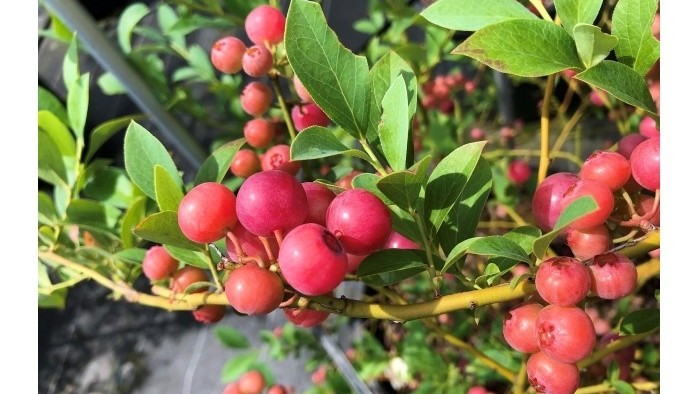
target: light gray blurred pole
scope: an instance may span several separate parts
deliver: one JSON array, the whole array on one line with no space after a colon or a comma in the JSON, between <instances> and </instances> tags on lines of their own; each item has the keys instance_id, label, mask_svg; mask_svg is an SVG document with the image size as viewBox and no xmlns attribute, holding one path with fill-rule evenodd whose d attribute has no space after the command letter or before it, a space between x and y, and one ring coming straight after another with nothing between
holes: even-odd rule
<instances>
[{"instance_id":1,"label":"light gray blurred pole","mask_svg":"<svg viewBox=\"0 0 700 394\"><path fill-rule=\"evenodd\" d=\"M159 102L148 86L125 59L118 48L110 41L106 37L96 24L94 20L76 0L44 0L46 6L72 30L76 32L80 41L89 52L92 57L107 71L113 74L127 91L127 93L137 105L157 126L164 140L176 150L185 160L192 170L198 170L207 155L202 147Z\"/></svg>"}]
</instances>

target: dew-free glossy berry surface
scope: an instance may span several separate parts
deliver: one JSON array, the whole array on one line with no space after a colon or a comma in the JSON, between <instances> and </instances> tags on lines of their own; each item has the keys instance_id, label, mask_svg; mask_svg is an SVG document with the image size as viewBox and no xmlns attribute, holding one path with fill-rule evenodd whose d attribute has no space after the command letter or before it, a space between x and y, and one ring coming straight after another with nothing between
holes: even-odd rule
<instances>
[{"instance_id":1,"label":"dew-free glossy berry surface","mask_svg":"<svg viewBox=\"0 0 700 394\"><path fill-rule=\"evenodd\" d=\"M529 353L534 353L539 351L538 336L535 323L538 313L544 307L540 304L536 303L526 303L516 307L505 314L503 325L503 334L506 341L512 348L520 352Z\"/></svg>"},{"instance_id":2,"label":"dew-free glossy berry surface","mask_svg":"<svg viewBox=\"0 0 700 394\"><path fill-rule=\"evenodd\" d=\"M198 243L211 243L223 238L227 232L237 224L236 205L236 195L224 185L213 182L205 182L196 186L185 195L178 208L178 223L184 235L189 239Z\"/></svg>"},{"instance_id":3,"label":"dew-free glossy berry surface","mask_svg":"<svg viewBox=\"0 0 700 394\"><path fill-rule=\"evenodd\" d=\"M653 191L660 188L660 137L651 138L641 143L635 148L630 157L630 162L632 170L632 175L637 183L646 189Z\"/></svg>"},{"instance_id":4,"label":"dew-free glossy berry surface","mask_svg":"<svg viewBox=\"0 0 700 394\"><path fill-rule=\"evenodd\" d=\"M562 256L548 259L541 264L536 274L535 283L538 294L546 301L551 304L562 306L572 306L584 299L590 290L591 282L589 269L582 262L577 259Z\"/></svg>"},{"instance_id":5,"label":"dew-free glossy berry surface","mask_svg":"<svg viewBox=\"0 0 700 394\"><path fill-rule=\"evenodd\" d=\"M628 258L622 254L610 252L596 256L590 266L592 281L591 292L601 298L612 300L621 298L630 294L634 291L636 287L638 274L634 263Z\"/></svg>"},{"instance_id":6,"label":"dew-free glossy berry surface","mask_svg":"<svg viewBox=\"0 0 700 394\"><path fill-rule=\"evenodd\" d=\"M244 137L249 145L255 148L265 148L273 141L275 134L275 129L273 124L269 120L262 118L256 118L248 121L244 126Z\"/></svg>"},{"instance_id":7,"label":"dew-free glossy berry surface","mask_svg":"<svg viewBox=\"0 0 700 394\"><path fill-rule=\"evenodd\" d=\"M307 103L305 104L297 105L292 108L291 115L294 126L297 131L301 131L312 126L320 126L324 127L329 124L330 120L326 114L314 103Z\"/></svg>"},{"instance_id":8,"label":"dew-free glossy berry surface","mask_svg":"<svg viewBox=\"0 0 700 394\"><path fill-rule=\"evenodd\" d=\"M298 326L307 328L316 326L320 324L327 319L330 314L329 312L325 312L308 309L301 309L291 308L289 309L284 309L284 313L288 320L294 324Z\"/></svg>"},{"instance_id":9,"label":"dew-free glossy berry surface","mask_svg":"<svg viewBox=\"0 0 700 394\"><path fill-rule=\"evenodd\" d=\"M533 196L532 203L532 211L535 221L540 228L545 231L551 231L553 228L563 209L562 199L564 194L574 182L580 179L577 175L570 173L563 172L548 176L537 188Z\"/></svg>"},{"instance_id":10,"label":"dew-free glossy berry surface","mask_svg":"<svg viewBox=\"0 0 700 394\"><path fill-rule=\"evenodd\" d=\"M225 292L227 300L232 307L239 312L250 315L266 314L276 309L283 300L284 288L282 281L278 275L253 263L249 263L232 271L225 284Z\"/></svg>"},{"instance_id":11,"label":"dew-free glossy berry surface","mask_svg":"<svg viewBox=\"0 0 700 394\"><path fill-rule=\"evenodd\" d=\"M556 394L573 394L579 386L580 378L580 374L576 365L568 364L559 362L549 357L541 351L532 355L528 360L526 365L528 380L537 393Z\"/></svg>"},{"instance_id":12,"label":"dew-free glossy berry surface","mask_svg":"<svg viewBox=\"0 0 700 394\"><path fill-rule=\"evenodd\" d=\"M562 197L562 205L564 208L580 197L588 195L594 199L598 207L597 209L581 217L568 226L572 229L588 229L603 224L608 219L614 208L614 197L609 187L605 183L590 179L581 179L572 185L565 191Z\"/></svg>"},{"instance_id":13,"label":"dew-free glossy berry surface","mask_svg":"<svg viewBox=\"0 0 700 394\"><path fill-rule=\"evenodd\" d=\"M267 48L261 45L254 45L247 49L243 55L242 60L242 68L247 75L258 78L266 75L271 69L273 65L273 56Z\"/></svg>"},{"instance_id":14,"label":"dew-free glossy berry surface","mask_svg":"<svg viewBox=\"0 0 700 394\"><path fill-rule=\"evenodd\" d=\"M613 192L623 187L630 177L631 173L631 169L629 161L620 153L607 151L597 151L590 155L583 164L579 175L583 179L591 179L599 181L607 185Z\"/></svg>"},{"instance_id":15,"label":"dew-free glossy berry surface","mask_svg":"<svg viewBox=\"0 0 700 394\"><path fill-rule=\"evenodd\" d=\"M249 149L241 149L236 154L231 164L230 170L233 175L239 177L246 178L262 170L259 156L253 151Z\"/></svg>"},{"instance_id":16,"label":"dew-free glossy berry surface","mask_svg":"<svg viewBox=\"0 0 700 394\"><path fill-rule=\"evenodd\" d=\"M278 144L268 149L263 155L261 159L262 168L264 171L273 170L280 170L286 172L291 175L295 175L301 167L301 163L298 161L292 161L290 155L290 146L285 144Z\"/></svg>"},{"instance_id":17,"label":"dew-free glossy berry surface","mask_svg":"<svg viewBox=\"0 0 700 394\"><path fill-rule=\"evenodd\" d=\"M246 48L245 44L239 39L232 36L228 36L217 40L213 45L210 52L210 59L214 67L221 72L229 74L234 74L238 72L242 69L242 58Z\"/></svg>"},{"instance_id":18,"label":"dew-free glossy berry surface","mask_svg":"<svg viewBox=\"0 0 700 394\"><path fill-rule=\"evenodd\" d=\"M562 307L554 305L548 305L539 312L536 322L540 349L548 356L559 362L573 364L581 360L590 354L595 346L596 340L596 333L591 319L582 308L574 307Z\"/></svg>"},{"instance_id":19,"label":"dew-free glossy berry surface","mask_svg":"<svg viewBox=\"0 0 700 394\"><path fill-rule=\"evenodd\" d=\"M179 293L183 292L192 284L198 282L208 282L209 278L204 270L191 266L185 266L174 273L171 278L170 289ZM197 292L202 292L206 291L205 287L194 291Z\"/></svg>"},{"instance_id":20,"label":"dew-free glossy berry surface","mask_svg":"<svg viewBox=\"0 0 700 394\"><path fill-rule=\"evenodd\" d=\"M248 114L252 116L262 116L267 112L271 105L273 98L273 93L270 87L264 83L259 81L251 82L243 89L240 102L243 110Z\"/></svg>"},{"instance_id":21,"label":"dew-free glossy berry surface","mask_svg":"<svg viewBox=\"0 0 700 394\"><path fill-rule=\"evenodd\" d=\"M250 40L254 43L263 46L266 42L272 45L280 43L284 37L285 23L286 19L283 13L277 8L267 5L262 5L255 8L246 16L245 23L245 30Z\"/></svg>"},{"instance_id":22,"label":"dew-free glossy berry surface","mask_svg":"<svg viewBox=\"0 0 700 394\"><path fill-rule=\"evenodd\" d=\"M361 255L368 254L380 249L388 238L392 230L391 216L388 209L381 200L370 192L362 189L351 189L343 192L337 196L329 206L326 219L327 227L338 239L348 253Z\"/></svg>"},{"instance_id":23,"label":"dew-free glossy berry surface","mask_svg":"<svg viewBox=\"0 0 700 394\"><path fill-rule=\"evenodd\" d=\"M164 247L159 245L157 246L152 246L146 253L142 265L142 269L145 276L151 280L160 280L168 278L173 273L177 270L179 264L177 260L170 256Z\"/></svg>"},{"instance_id":24,"label":"dew-free glossy berry surface","mask_svg":"<svg viewBox=\"0 0 700 394\"><path fill-rule=\"evenodd\" d=\"M308 215L304 223L316 223L325 226L326 224L326 214L328 207L335 197L335 194L328 188L316 182L303 182L302 185L306 194L309 207Z\"/></svg>"}]
</instances>

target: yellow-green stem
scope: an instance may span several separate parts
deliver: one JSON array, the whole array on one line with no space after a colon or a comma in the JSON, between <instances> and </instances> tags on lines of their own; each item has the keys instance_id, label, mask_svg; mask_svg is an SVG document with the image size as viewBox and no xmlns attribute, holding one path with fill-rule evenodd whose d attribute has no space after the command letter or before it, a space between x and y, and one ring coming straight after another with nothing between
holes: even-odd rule
<instances>
[{"instance_id":1,"label":"yellow-green stem","mask_svg":"<svg viewBox=\"0 0 700 394\"><path fill-rule=\"evenodd\" d=\"M551 17L544 6L541 0L530 0L530 3L535 7L538 12L542 17L544 19L548 21L553 22L552 18Z\"/></svg>"},{"instance_id":2,"label":"yellow-green stem","mask_svg":"<svg viewBox=\"0 0 700 394\"><path fill-rule=\"evenodd\" d=\"M289 134L291 139L290 141L293 141L296 135L296 131L293 124L288 108L280 87L279 80L279 76L275 73L271 73L270 78L276 97L282 111L283 117Z\"/></svg>"},{"instance_id":3,"label":"yellow-green stem","mask_svg":"<svg viewBox=\"0 0 700 394\"><path fill-rule=\"evenodd\" d=\"M541 118L541 122L540 157L538 175L538 185L542 183L546 176L550 161L549 146L549 122L550 124L549 113L550 103L554 85L555 73L548 76L543 100ZM534 4L538 2L541 6L541 1L530 1Z\"/></svg>"},{"instance_id":4,"label":"yellow-green stem","mask_svg":"<svg viewBox=\"0 0 700 394\"><path fill-rule=\"evenodd\" d=\"M615 392L615 390L610 383L606 382L600 384L581 388L577 389L574 394L595 394L600 393ZM646 391L650 391L659 388L659 384L655 382L636 382L630 384L637 390Z\"/></svg>"},{"instance_id":5,"label":"yellow-green stem","mask_svg":"<svg viewBox=\"0 0 700 394\"><path fill-rule=\"evenodd\" d=\"M578 362L577 366L580 370L588 367L603 359L604 357L629 346L655 333L658 329L649 332L640 334L623 336L616 340L611 342L603 348L594 352L589 356Z\"/></svg>"},{"instance_id":6,"label":"yellow-green stem","mask_svg":"<svg viewBox=\"0 0 700 394\"><path fill-rule=\"evenodd\" d=\"M569 120L564 126L561 133L557 138L551 150L552 155L556 152L560 151L563 145L576 124L579 122L588 106L587 102L583 102Z\"/></svg>"},{"instance_id":7,"label":"yellow-green stem","mask_svg":"<svg viewBox=\"0 0 700 394\"><path fill-rule=\"evenodd\" d=\"M387 175L386 170L382 166L371 147L364 137L361 137L359 140L360 144L371 159L372 160L370 164L383 176Z\"/></svg>"},{"instance_id":8,"label":"yellow-green stem","mask_svg":"<svg viewBox=\"0 0 700 394\"><path fill-rule=\"evenodd\" d=\"M217 290L218 293L223 292L223 286L220 280L218 272L215 264L214 263L208 250L207 249L204 253L206 256L210 271L215 283Z\"/></svg>"}]
</instances>

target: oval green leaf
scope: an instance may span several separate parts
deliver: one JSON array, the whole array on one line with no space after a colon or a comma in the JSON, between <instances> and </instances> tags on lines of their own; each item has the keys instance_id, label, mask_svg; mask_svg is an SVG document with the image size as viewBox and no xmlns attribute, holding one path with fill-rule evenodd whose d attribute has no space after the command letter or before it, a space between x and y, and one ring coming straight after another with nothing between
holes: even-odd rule
<instances>
[{"instance_id":1,"label":"oval green leaf","mask_svg":"<svg viewBox=\"0 0 700 394\"><path fill-rule=\"evenodd\" d=\"M357 271L357 275L360 280L371 285L380 286L387 286L416 275L427 270L425 251L414 250L388 249L376 252L366 257L359 266Z\"/></svg>"},{"instance_id":2,"label":"oval green leaf","mask_svg":"<svg viewBox=\"0 0 700 394\"><path fill-rule=\"evenodd\" d=\"M575 200L568 205L561 214L554 226L553 230L536 239L533 243L533 251L538 259L543 259L547 249L556 236L567 226L579 218L599 208L593 197L586 195Z\"/></svg>"},{"instance_id":3,"label":"oval green leaf","mask_svg":"<svg viewBox=\"0 0 700 394\"><path fill-rule=\"evenodd\" d=\"M432 23L445 28L460 31L475 31L492 24L515 19L537 19L537 16L515 0L500 0L496 1L476 0L439 0L428 7L420 15Z\"/></svg>"},{"instance_id":4,"label":"oval green leaf","mask_svg":"<svg viewBox=\"0 0 700 394\"><path fill-rule=\"evenodd\" d=\"M563 26L569 34L573 37L573 31L575 26L580 23L589 24L593 24L601 8L603 0L554 0L557 15L560 19Z\"/></svg>"},{"instance_id":5,"label":"oval green leaf","mask_svg":"<svg viewBox=\"0 0 700 394\"><path fill-rule=\"evenodd\" d=\"M185 237L178 224L177 216L177 212L173 211L164 211L149 216L144 219L133 229L133 233L137 236L152 242L166 245L170 245L190 250L198 251L203 249L202 245L193 242Z\"/></svg>"},{"instance_id":6,"label":"oval green leaf","mask_svg":"<svg viewBox=\"0 0 700 394\"><path fill-rule=\"evenodd\" d=\"M635 70L641 76L645 76L660 56L660 42L653 36L651 27L653 23L658 6L658 0L619 0L613 12L611 33L619 38L620 42L615 51L618 60Z\"/></svg>"},{"instance_id":7,"label":"oval green leaf","mask_svg":"<svg viewBox=\"0 0 700 394\"><path fill-rule=\"evenodd\" d=\"M605 91L619 99L627 103L645 110L653 114L657 113L656 106L649 91L647 83L642 76L629 67L619 62L604 60L598 64L576 75L575 78Z\"/></svg>"},{"instance_id":8,"label":"oval green leaf","mask_svg":"<svg viewBox=\"0 0 700 394\"><path fill-rule=\"evenodd\" d=\"M132 121L127 129L124 144L124 153L125 167L133 182L148 196L152 199L156 200L155 186L153 169L155 165L161 165L171 176L179 186L182 186L182 181L175 165L167 150L154 136L139 124Z\"/></svg>"},{"instance_id":9,"label":"oval green leaf","mask_svg":"<svg viewBox=\"0 0 700 394\"><path fill-rule=\"evenodd\" d=\"M109 120L100 124L93 129L91 133L86 156L86 160L90 160L100 147L118 132L125 128L133 121L137 121L146 117L143 115L129 115Z\"/></svg>"},{"instance_id":10,"label":"oval green leaf","mask_svg":"<svg viewBox=\"0 0 700 394\"><path fill-rule=\"evenodd\" d=\"M399 171L405 169L406 165L409 136L409 123L411 116L409 112L408 94L403 76L398 76L392 83L381 102L381 106L383 110L380 123L378 127L378 134L382 150L389 164L394 171Z\"/></svg>"},{"instance_id":11,"label":"oval green leaf","mask_svg":"<svg viewBox=\"0 0 700 394\"><path fill-rule=\"evenodd\" d=\"M216 149L204 162L196 175L194 183L197 185L206 182L214 182L221 183L221 182L229 171L232 162L236 154L246 141L244 137L225 144Z\"/></svg>"},{"instance_id":12,"label":"oval green leaf","mask_svg":"<svg viewBox=\"0 0 700 394\"><path fill-rule=\"evenodd\" d=\"M292 0L287 15L285 35L285 45L290 65L318 106L338 125L356 138L364 134L367 127L370 92L369 83L369 68L366 58L355 55L341 44L336 35L329 27L319 4L311 1L303 0Z\"/></svg>"},{"instance_id":13,"label":"oval green leaf","mask_svg":"<svg viewBox=\"0 0 700 394\"><path fill-rule=\"evenodd\" d=\"M468 254L472 254L497 257L503 257L518 261L529 262L529 256L518 244L502 236L488 236L484 237L478 237L465 240L460 243L451 250L446 260L445 266L441 270L442 273L446 272L449 267Z\"/></svg>"},{"instance_id":14,"label":"oval green leaf","mask_svg":"<svg viewBox=\"0 0 700 394\"><path fill-rule=\"evenodd\" d=\"M536 19L534 20L512 20L491 25L477 31L451 52L455 54L459 54L474 58L494 69L505 73L528 77L536 77L549 75L570 68L583 68L576 51L574 40L562 27L547 21Z\"/></svg>"},{"instance_id":15,"label":"oval green leaf","mask_svg":"<svg viewBox=\"0 0 700 394\"><path fill-rule=\"evenodd\" d=\"M621 319L620 326L620 333L623 335L631 335L647 333L659 328L660 324L660 309L645 309L632 312Z\"/></svg>"},{"instance_id":16,"label":"oval green leaf","mask_svg":"<svg viewBox=\"0 0 700 394\"><path fill-rule=\"evenodd\" d=\"M171 245L164 245L164 247L170 256L189 265L207 270L210 268L209 263L208 257L205 253L201 251L197 251L181 248Z\"/></svg>"},{"instance_id":17,"label":"oval green leaf","mask_svg":"<svg viewBox=\"0 0 700 394\"><path fill-rule=\"evenodd\" d=\"M131 36L134 29L141 19L143 19L150 11L148 7L143 3L134 3L123 10L120 16L117 27L117 36L118 42L122 50L125 54L129 54L132 50L131 43Z\"/></svg>"}]
</instances>

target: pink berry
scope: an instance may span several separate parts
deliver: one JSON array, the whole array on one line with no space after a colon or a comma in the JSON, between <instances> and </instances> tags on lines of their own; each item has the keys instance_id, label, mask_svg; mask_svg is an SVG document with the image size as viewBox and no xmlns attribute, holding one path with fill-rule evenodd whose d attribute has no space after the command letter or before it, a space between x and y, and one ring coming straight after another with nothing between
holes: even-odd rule
<instances>
[{"instance_id":1,"label":"pink berry","mask_svg":"<svg viewBox=\"0 0 700 394\"><path fill-rule=\"evenodd\" d=\"M657 126L656 120L649 116L645 116L641 121L639 125L639 130L640 134L646 137L651 138L658 137L660 136L660 132Z\"/></svg>"},{"instance_id":2,"label":"pink berry","mask_svg":"<svg viewBox=\"0 0 700 394\"><path fill-rule=\"evenodd\" d=\"M189 239L198 243L211 243L223 238L228 231L232 229L237 224L236 205L236 197L233 192L223 185L213 182L206 182L196 186L185 195L178 208L178 223L184 235Z\"/></svg>"},{"instance_id":3,"label":"pink berry","mask_svg":"<svg viewBox=\"0 0 700 394\"><path fill-rule=\"evenodd\" d=\"M368 255L361 255L347 254L348 259L348 263L347 274L355 274L357 270L362 262L367 256Z\"/></svg>"},{"instance_id":4,"label":"pink berry","mask_svg":"<svg viewBox=\"0 0 700 394\"><path fill-rule=\"evenodd\" d=\"M592 105L596 106L601 107L605 105L604 98L606 95L605 91L595 90L590 92L589 98Z\"/></svg>"},{"instance_id":5,"label":"pink berry","mask_svg":"<svg viewBox=\"0 0 700 394\"><path fill-rule=\"evenodd\" d=\"M260 159L256 153L248 149L241 149L235 155L230 167L230 170L233 175L239 177L246 178L262 170L261 167Z\"/></svg>"},{"instance_id":6,"label":"pink berry","mask_svg":"<svg viewBox=\"0 0 700 394\"><path fill-rule=\"evenodd\" d=\"M637 204L638 212L640 215L644 215L652 210L654 205L654 197L649 196L641 194L639 197ZM657 208L656 212L648 221L655 226L660 226L660 204Z\"/></svg>"},{"instance_id":7,"label":"pink berry","mask_svg":"<svg viewBox=\"0 0 700 394\"><path fill-rule=\"evenodd\" d=\"M272 68L274 59L270 51L264 45L254 45L247 49L243 55L242 60L242 67L245 73L252 77L261 77L266 75Z\"/></svg>"},{"instance_id":8,"label":"pink berry","mask_svg":"<svg viewBox=\"0 0 700 394\"><path fill-rule=\"evenodd\" d=\"M297 161L292 161L290 157L290 149L289 145L283 144L279 144L268 149L263 155L261 159L261 163L263 171L272 170L280 170L288 173L291 175L295 175L301 167L301 163Z\"/></svg>"},{"instance_id":9,"label":"pink berry","mask_svg":"<svg viewBox=\"0 0 700 394\"><path fill-rule=\"evenodd\" d=\"M392 230L389 236L382 249L422 249L422 247L413 241L407 238L396 231Z\"/></svg>"},{"instance_id":10,"label":"pink berry","mask_svg":"<svg viewBox=\"0 0 700 394\"><path fill-rule=\"evenodd\" d=\"M580 374L576 365L568 363L562 363L553 359L542 352L539 352L532 355L528 360L526 364L528 380L537 393L558 394L573 394L579 386L580 378Z\"/></svg>"},{"instance_id":11,"label":"pink berry","mask_svg":"<svg viewBox=\"0 0 700 394\"><path fill-rule=\"evenodd\" d=\"M588 293L591 287L591 281L589 269L580 261L576 259L568 257L553 257L542 262L536 274L535 283L538 294L548 303L560 306L572 306L584 299Z\"/></svg>"},{"instance_id":12,"label":"pink berry","mask_svg":"<svg viewBox=\"0 0 700 394\"><path fill-rule=\"evenodd\" d=\"M624 156L628 161L633 151L639 144L648 139L647 137L642 135L638 133L631 133L621 138L618 143L618 147L617 152Z\"/></svg>"},{"instance_id":13,"label":"pink berry","mask_svg":"<svg viewBox=\"0 0 700 394\"><path fill-rule=\"evenodd\" d=\"M307 90L299 79L296 73L293 77L293 85L297 94L302 102L306 103L313 102L313 100Z\"/></svg>"},{"instance_id":14,"label":"pink berry","mask_svg":"<svg viewBox=\"0 0 700 394\"><path fill-rule=\"evenodd\" d=\"M179 262L168 254L167 250L162 246L152 246L146 253L142 265L142 269L145 276L151 280L159 280L166 279L178 269Z\"/></svg>"},{"instance_id":15,"label":"pink berry","mask_svg":"<svg viewBox=\"0 0 700 394\"><path fill-rule=\"evenodd\" d=\"M567 235L566 242L577 259L585 260L606 252L611 247L611 240L610 233L604 224L590 228L579 230L570 230Z\"/></svg>"},{"instance_id":16,"label":"pink berry","mask_svg":"<svg viewBox=\"0 0 700 394\"><path fill-rule=\"evenodd\" d=\"M294 325L307 328L312 327L319 325L329 317L330 313L326 312L309 309L300 309L292 308L290 309L284 309L284 313L288 320L294 324Z\"/></svg>"},{"instance_id":17,"label":"pink berry","mask_svg":"<svg viewBox=\"0 0 700 394\"><path fill-rule=\"evenodd\" d=\"M279 258L279 265L283 276L292 287L303 294L311 296L321 295L330 292L342 282L347 269L347 256L341 245L328 229L315 223L305 223L291 230L284 239L280 247Z\"/></svg>"},{"instance_id":18,"label":"pink berry","mask_svg":"<svg viewBox=\"0 0 700 394\"><path fill-rule=\"evenodd\" d=\"M308 204L304 190L299 181L291 175L285 172L277 170L270 170L256 173L244 181L239 190L236 211L241 224L249 231L257 236L272 237L275 231L280 231L284 233L303 223L308 213Z\"/></svg>"},{"instance_id":19,"label":"pink berry","mask_svg":"<svg viewBox=\"0 0 700 394\"><path fill-rule=\"evenodd\" d=\"M232 232L241 247L243 253L247 256L256 257L261 259L266 262L270 262L264 245L259 237L246 230L244 226L240 223L235 226ZM230 259L235 262L239 262L239 259L234 244L228 236L226 242L227 254ZM277 244L274 240L270 239L269 245L273 256L277 255L279 248Z\"/></svg>"},{"instance_id":20,"label":"pink berry","mask_svg":"<svg viewBox=\"0 0 700 394\"><path fill-rule=\"evenodd\" d=\"M193 311L193 315L196 321L206 324L212 324L217 322L221 320L225 314L225 305L204 305Z\"/></svg>"},{"instance_id":21,"label":"pink berry","mask_svg":"<svg viewBox=\"0 0 700 394\"><path fill-rule=\"evenodd\" d=\"M302 131L307 128L313 126L320 126L324 127L329 124L330 120L326 114L314 103L307 103L305 104L297 105L292 108L291 114L294 126L297 131Z\"/></svg>"},{"instance_id":22,"label":"pink berry","mask_svg":"<svg viewBox=\"0 0 700 394\"><path fill-rule=\"evenodd\" d=\"M482 129L475 127L476 128L472 128L470 132L470 137L474 140L481 140L485 139L485 134Z\"/></svg>"},{"instance_id":23,"label":"pink berry","mask_svg":"<svg viewBox=\"0 0 700 394\"><path fill-rule=\"evenodd\" d=\"M629 179L631 174L631 167L629 161L621 154L616 152L602 151L596 151L588 157L581 167L580 176L583 179L593 179L605 183L613 191L618 190L624 186Z\"/></svg>"},{"instance_id":24,"label":"pink berry","mask_svg":"<svg viewBox=\"0 0 700 394\"><path fill-rule=\"evenodd\" d=\"M585 229L597 226L603 224L611 214L614 207L614 197L609 187L605 184L596 180L588 179L580 179L573 184L566 190L562 196L562 203L565 208L575 200L585 195L592 196L599 208L581 217L570 224L569 227L573 229Z\"/></svg>"},{"instance_id":25,"label":"pink berry","mask_svg":"<svg viewBox=\"0 0 700 394\"><path fill-rule=\"evenodd\" d=\"M185 292L189 286L197 282L208 282L209 280L205 270L187 265L173 273L170 284L170 289L175 292L180 293ZM204 288L200 288L194 292L203 292L207 290Z\"/></svg>"},{"instance_id":26,"label":"pink berry","mask_svg":"<svg viewBox=\"0 0 700 394\"><path fill-rule=\"evenodd\" d=\"M392 230L391 216L387 207L381 200L370 192L362 189L351 189L343 192L337 196L329 206L326 219L327 227L338 239L348 253L361 255L368 254L380 249L388 238Z\"/></svg>"},{"instance_id":27,"label":"pink berry","mask_svg":"<svg viewBox=\"0 0 700 394\"><path fill-rule=\"evenodd\" d=\"M621 254L611 252L595 256L590 267L592 280L591 285L591 292L601 298L612 300L621 298L632 293L636 287L637 281L637 271L633 262L628 258Z\"/></svg>"},{"instance_id":28,"label":"pink berry","mask_svg":"<svg viewBox=\"0 0 700 394\"><path fill-rule=\"evenodd\" d=\"M328 188L316 182L303 182L302 185L306 194L309 207L309 211L305 223L316 223L325 226L326 224L326 214L328 207L335 197L335 194Z\"/></svg>"},{"instance_id":29,"label":"pink berry","mask_svg":"<svg viewBox=\"0 0 700 394\"><path fill-rule=\"evenodd\" d=\"M595 346L596 340L596 334L592 321L585 311L577 307L564 307L553 305L548 305L539 312L536 322L540 349L548 356L561 363L575 364L590 354Z\"/></svg>"},{"instance_id":30,"label":"pink berry","mask_svg":"<svg viewBox=\"0 0 700 394\"><path fill-rule=\"evenodd\" d=\"M503 334L506 341L512 348L520 352L527 353L534 353L539 351L538 337L535 323L538 313L544 307L540 304L534 303L519 304L519 306L506 313L503 324Z\"/></svg>"},{"instance_id":31,"label":"pink berry","mask_svg":"<svg viewBox=\"0 0 700 394\"><path fill-rule=\"evenodd\" d=\"M242 92L241 99L241 105L243 110L248 114L252 116L262 116L267 112L271 105L273 97L272 91L269 86L262 82L258 81L254 81L246 85Z\"/></svg>"},{"instance_id":32,"label":"pink berry","mask_svg":"<svg viewBox=\"0 0 700 394\"><path fill-rule=\"evenodd\" d=\"M246 48L245 44L239 39L232 36L228 36L220 39L213 44L210 54L210 59L214 67L221 72L229 74L234 74L238 72L242 69L242 58Z\"/></svg>"},{"instance_id":33,"label":"pink berry","mask_svg":"<svg viewBox=\"0 0 700 394\"><path fill-rule=\"evenodd\" d=\"M270 45L275 45L279 43L283 40L284 36L285 25L286 19L283 13L277 8L267 5L260 5L252 10L247 16L245 20L245 30L250 40L257 45L264 45L266 42Z\"/></svg>"},{"instance_id":34,"label":"pink berry","mask_svg":"<svg viewBox=\"0 0 700 394\"><path fill-rule=\"evenodd\" d=\"M570 186L580 179L577 175L570 173L563 172L548 176L536 189L532 201L532 211L536 224L545 231L551 231L562 212L564 207L563 202L563 196Z\"/></svg>"},{"instance_id":35,"label":"pink berry","mask_svg":"<svg viewBox=\"0 0 700 394\"><path fill-rule=\"evenodd\" d=\"M632 175L637 183L646 189L654 191L660 188L660 137L655 137L647 140L641 143L635 148L630 157L630 162L632 170Z\"/></svg>"},{"instance_id":36,"label":"pink berry","mask_svg":"<svg viewBox=\"0 0 700 394\"><path fill-rule=\"evenodd\" d=\"M253 263L249 263L232 271L225 284L225 291L226 297L229 303L236 311L249 315L256 315L269 313L276 309L283 300L284 290L284 286L280 277L274 273Z\"/></svg>"},{"instance_id":37,"label":"pink berry","mask_svg":"<svg viewBox=\"0 0 700 394\"><path fill-rule=\"evenodd\" d=\"M531 174L531 170L529 166L525 161L519 160L514 160L509 163L507 173L508 179L516 185L521 185L525 183L530 178Z\"/></svg>"},{"instance_id":38,"label":"pink berry","mask_svg":"<svg viewBox=\"0 0 700 394\"><path fill-rule=\"evenodd\" d=\"M255 118L255 119L248 120L244 126L244 137L249 145L255 148L265 148L271 143L275 135L275 127L269 120L262 118Z\"/></svg>"}]
</instances>

